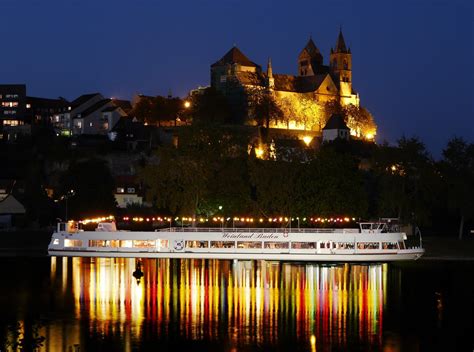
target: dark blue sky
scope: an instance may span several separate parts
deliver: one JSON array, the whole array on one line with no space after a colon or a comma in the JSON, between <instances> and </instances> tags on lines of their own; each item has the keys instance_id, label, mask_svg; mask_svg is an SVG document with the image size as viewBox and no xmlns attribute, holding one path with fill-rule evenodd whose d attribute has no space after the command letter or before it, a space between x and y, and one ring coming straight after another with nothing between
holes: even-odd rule
<instances>
[{"instance_id":1,"label":"dark blue sky","mask_svg":"<svg viewBox=\"0 0 474 352\"><path fill-rule=\"evenodd\" d=\"M98 91L107 96L130 98L137 92L151 95L166 94L170 88L174 94L182 96L197 85L209 85L209 65L220 58L234 43L252 60L264 66L271 55L275 73L296 74L296 58L311 33L327 64L330 47L334 45L340 25L353 54L353 80L355 89L360 93L361 101L374 115L379 126L378 141L387 140L392 143L402 136L419 136L436 157L450 137L459 136L474 142L474 15L471 0L327 1L211 0L178 1L140 0L0 0L0 31L2 35L0 62L0 83L27 83L28 95L48 97L63 96L71 100L83 93Z\"/></svg>"}]
</instances>

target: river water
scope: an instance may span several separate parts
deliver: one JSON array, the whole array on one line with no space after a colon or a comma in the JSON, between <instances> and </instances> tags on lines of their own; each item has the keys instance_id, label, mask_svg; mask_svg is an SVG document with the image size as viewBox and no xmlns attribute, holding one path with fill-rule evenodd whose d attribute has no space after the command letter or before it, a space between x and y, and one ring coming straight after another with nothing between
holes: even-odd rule
<instances>
[{"instance_id":1,"label":"river water","mask_svg":"<svg viewBox=\"0 0 474 352\"><path fill-rule=\"evenodd\" d=\"M77 258L43 257L0 258L0 350L71 351L176 351L459 351L472 351L474 347L474 282L474 264L470 262L434 262L422 261L398 264L359 265L355 264L327 265L311 263L293 263L257 261Z\"/></svg>"}]
</instances>

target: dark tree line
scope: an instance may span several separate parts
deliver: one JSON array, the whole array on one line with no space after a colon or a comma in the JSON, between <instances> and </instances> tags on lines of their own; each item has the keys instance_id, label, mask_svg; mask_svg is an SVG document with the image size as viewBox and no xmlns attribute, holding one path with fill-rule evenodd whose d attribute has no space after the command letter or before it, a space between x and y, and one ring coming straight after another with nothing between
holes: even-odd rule
<instances>
[{"instance_id":1,"label":"dark tree line","mask_svg":"<svg viewBox=\"0 0 474 352\"><path fill-rule=\"evenodd\" d=\"M396 146L367 144L359 141L323 144L318 151L305 150L307 157L303 162L297 158L293 160L260 160L248 151L249 137L235 129L216 125L210 126L193 125L181 136L179 148L161 147L158 152L161 161L159 166L149 165L141 169L141 179L147 187L147 199L160 209L165 209L173 214L185 216L196 215L212 216L218 214L221 207L227 215L251 213L255 216L275 216L281 214L292 216L320 215L325 216L345 215L363 218L398 217L405 222L428 228L436 228L453 233L453 228L458 226L459 234L466 233L466 222L472 223L474 211L474 146L460 139L454 139L449 142L440 161L435 161L427 151L423 143L417 138L401 138Z\"/></svg>"}]
</instances>

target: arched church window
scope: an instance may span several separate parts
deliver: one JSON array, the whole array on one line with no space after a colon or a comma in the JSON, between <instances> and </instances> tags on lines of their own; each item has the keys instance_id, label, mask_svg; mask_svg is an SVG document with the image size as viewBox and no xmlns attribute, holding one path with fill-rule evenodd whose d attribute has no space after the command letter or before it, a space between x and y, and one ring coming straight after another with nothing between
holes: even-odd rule
<instances>
[{"instance_id":1,"label":"arched church window","mask_svg":"<svg viewBox=\"0 0 474 352\"><path fill-rule=\"evenodd\" d=\"M338 62L334 59L332 62L332 66L335 67L336 67L337 63Z\"/></svg>"},{"instance_id":2,"label":"arched church window","mask_svg":"<svg viewBox=\"0 0 474 352\"><path fill-rule=\"evenodd\" d=\"M345 58L343 63L344 69L346 69L347 71L348 67L348 63L346 59Z\"/></svg>"}]
</instances>

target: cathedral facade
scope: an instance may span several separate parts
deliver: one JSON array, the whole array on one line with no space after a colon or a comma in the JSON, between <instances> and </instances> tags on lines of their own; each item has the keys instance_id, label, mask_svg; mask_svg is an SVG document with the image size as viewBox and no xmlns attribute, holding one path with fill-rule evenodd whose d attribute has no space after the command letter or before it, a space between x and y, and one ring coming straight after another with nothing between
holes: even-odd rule
<instances>
[{"instance_id":1,"label":"cathedral facade","mask_svg":"<svg viewBox=\"0 0 474 352\"><path fill-rule=\"evenodd\" d=\"M253 62L235 46L218 61L211 65L211 86L228 97L232 105L237 108L247 105L243 92L256 89L269 92L273 97L285 116L285 121L272 121L270 127L321 132L327 120L324 111L326 103L334 102L343 107L359 108L359 96L352 87L352 52L346 45L342 31L340 31L336 41L335 47L331 49L328 66L323 63L323 56L311 38L299 54L297 64L297 75L278 74L273 72L271 60L268 61L266 72L257 64ZM361 136L361 128L355 124L351 128L351 122L349 118L348 124L351 129L351 134ZM375 136L375 126L371 132Z\"/></svg>"}]
</instances>

